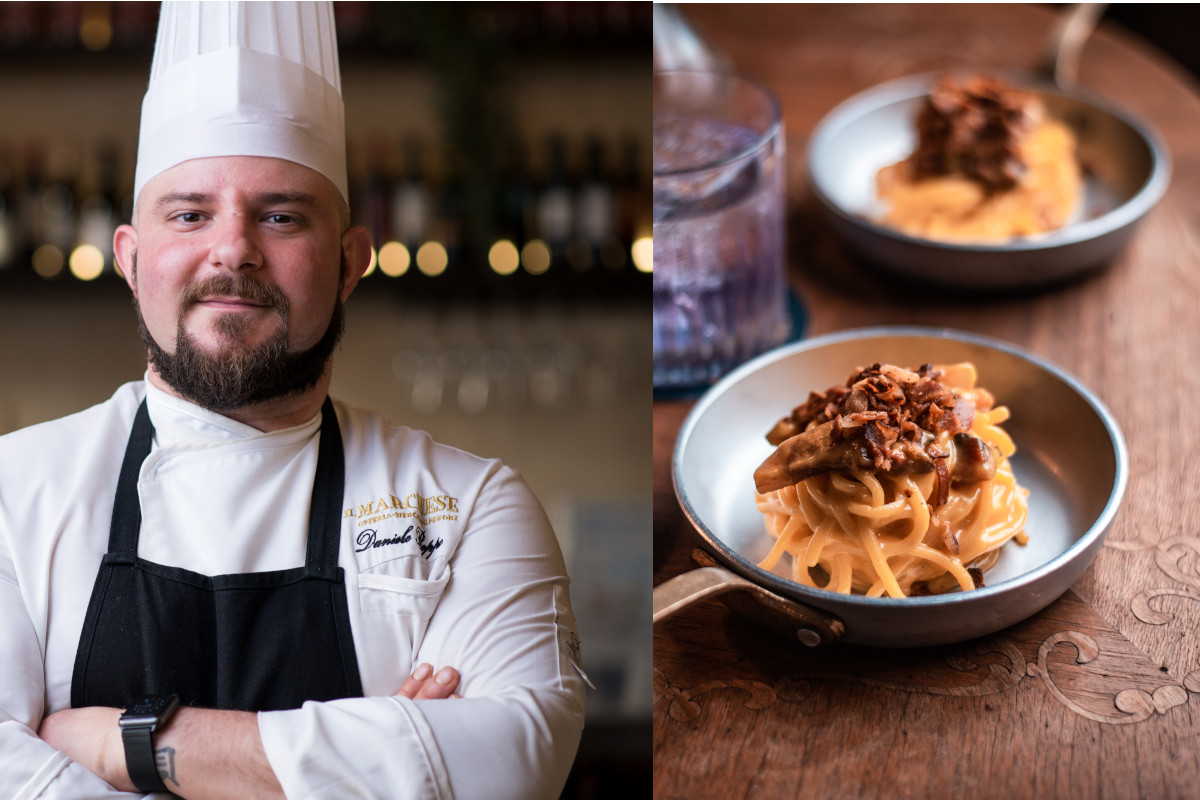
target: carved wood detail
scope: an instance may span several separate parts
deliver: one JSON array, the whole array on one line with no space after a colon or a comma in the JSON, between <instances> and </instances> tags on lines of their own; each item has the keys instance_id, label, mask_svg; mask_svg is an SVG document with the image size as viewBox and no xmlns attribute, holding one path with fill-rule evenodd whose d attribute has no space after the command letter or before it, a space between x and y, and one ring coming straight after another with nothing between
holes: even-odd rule
<instances>
[{"instance_id":1,"label":"carved wood detail","mask_svg":"<svg viewBox=\"0 0 1200 800\"><path fill-rule=\"evenodd\" d=\"M1046 637L1038 649L1035 661L1029 663L1015 645L1003 638L986 639L963 652L952 652L945 657L944 665L960 673L980 672L979 681L962 685L950 685L938 675L932 673L926 683L919 683L850 675L834 670L809 670L788 674L771 685L762 681L739 679L711 680L689 687L677 686L661 668L654 669L654 705L656 710L666 703L666 715L680 723L693 723L704 713L699 697L717 690L734 689L747 693L744 708L754 711L768 708L780 700L799 702L812 694L812 681L849 681L889 691L960 697L993 695L1011 690L1027 677L1038 678L1053 697L1072 712L1096 722L1108 724L1128 724L1140 722L1189 702L1189 692L1200 693L1200 670L1192 671L1179 684L1169 683L1151 690L1129 687L1116 692L1112 699L1115 714L1102 714L1088 708L1071 698L1051 674L1049 663L1052 651L1061 644L1073 647L1077 653L1072 664L1085 665L1101 656L1101 648L1093 637L1076 631L1060 631ZM983 664L972 657L985 654L1001 655L1003 663ZM1148 615L1162 616L1164 622L1170 618L1149 609ZM1199 601L1200 596L1186 595Z\"/></svg>"},{"instance_id":2,"label":"carved wood detail","mask_svg":"<svg viewBox=\"0 0 1200 800\"><path fill-rule=\"evenodd\" d=\"M1036 662L1028 665L1028 674L1032 677L1040 677L1047 688L1057 700L1072 711L1093 721L1110 724L1129 724L1143 721L1156 713L1164 714L1172 708L1188 701L1188 692L1182 685L1168 684L1149 692L1142 689L1128 688L1117 693L1114 698L1114 707L1122 713L1118 715L1102 715L1085 708L1066 695L1051 677L1048 665L1050 653L1060 642L1075 647L1077 654L1074 663L1082 665L1096 659L1101 651L1095 640L1085 634L1072 631L1065 631L1050 635L1039 648Z\"/></svg>"}]
</instances>

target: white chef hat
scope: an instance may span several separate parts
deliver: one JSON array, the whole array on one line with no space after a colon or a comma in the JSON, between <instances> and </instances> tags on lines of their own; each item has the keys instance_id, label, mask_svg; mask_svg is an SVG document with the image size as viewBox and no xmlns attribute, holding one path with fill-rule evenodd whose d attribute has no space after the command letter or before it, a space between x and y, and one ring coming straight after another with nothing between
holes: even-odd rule
<instances>
[{"instance_id":1,"label":"white chef hat","mask_svg":"<svg viewBox=\"0 0 1200 800\"><path fill-rule=\"evenodd\" d=\"M148 89L143 101L135 180L135 199L149 179L187 159L237 155L276 157L304 165L331 179L345 200L348 196L343 104L332 2L230 2L203 0L163 2Z\"/></svg>"}]
</instances>

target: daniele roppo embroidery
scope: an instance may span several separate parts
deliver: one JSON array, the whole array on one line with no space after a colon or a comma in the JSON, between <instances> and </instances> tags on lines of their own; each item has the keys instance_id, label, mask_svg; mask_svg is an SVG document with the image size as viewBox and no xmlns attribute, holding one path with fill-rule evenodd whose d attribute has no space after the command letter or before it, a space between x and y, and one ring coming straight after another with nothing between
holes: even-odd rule
<instances>
[{"instance_id":1,"label":"daniele roppo embroidery","mask_svg":"<svg viewBox=\"0 0 1200 800\"><path fill-rule=\"evenodd\" d=\"M365 529L359 533L356 539L358 546L354 552L359 552L391 545L404 544L415 540L422 556L428 560L436 549L442 545L443 541L440 537L433 540L422 527L412 524L403 533L389 538L380 538L377 530L372 528Z\"/></svg>"},{"instance_id":2,"label":"daniele roppo embroidery","mask_svg":"<svg viewBox=\"0 0 1200 800\"><path fill-rule=\"evenodd\" d=\"M426 528L438 523L458 520L458 498L447 494L425 496L415 492L402 497L390 494L344 509L343 518L356 520L356 526L362 529L356 536L356 552L385 547L415 543L424 558L428 559L443 543L443 539L431 537ZM382 531L376 527L396 519L413 521L402 530Z\"/></svg>"}]
</instances>

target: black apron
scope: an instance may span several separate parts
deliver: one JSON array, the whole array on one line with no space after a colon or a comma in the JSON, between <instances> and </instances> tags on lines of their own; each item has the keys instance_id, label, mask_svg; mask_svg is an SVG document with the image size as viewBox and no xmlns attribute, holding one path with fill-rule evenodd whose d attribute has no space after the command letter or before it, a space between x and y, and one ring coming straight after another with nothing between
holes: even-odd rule
<instances>
[{"instance_id":1,"label":"black apron","mask_svg":"<svg viewBox=\"0 0 1200 800\"><path fill-rule=\"evenodd\" d=\"M337 565L344 480L344 456L340 429L329 398L323 403L317 466L310 507L306 562L302 567L267 572L210 576L146 561L137 557L141 518L137 487L141 464L150 451L154 431L144 400L136 414L118 481L108 549L98 572L78 648L71 688L71 707L98 706L124 707L141 695L177 693L184 705L253 711L292 709L305 702L363 695L350 626L343 570Z\"/></svg>"}]
</instances>

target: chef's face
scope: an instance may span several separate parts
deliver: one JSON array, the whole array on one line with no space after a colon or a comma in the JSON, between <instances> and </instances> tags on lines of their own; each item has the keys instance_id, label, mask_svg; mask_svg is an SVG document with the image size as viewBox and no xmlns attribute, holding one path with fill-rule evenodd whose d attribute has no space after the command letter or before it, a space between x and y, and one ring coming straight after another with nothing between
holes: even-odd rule
<instances>
[{"instance_id":1,"label":"chef's face","mask_svg":"<svg viewBox=\"0 0 1200 800\"><path fill-rule=\"evenodd\" d=\"M241 156L195 159L178 165L149 180L138 198L135 227L121 226L115 239L115 252L134 295L151 353L151 366L174 387L165 365L177 357L175 373L186 379L192 372L230 368L240 377L257 361L272 358L279 373L287 358L322 349L315 368L321 373L333 344L329 340L336 312L370 262L369 239L361 228L347 229L339 195L331 182L311 169L280 159ZM258 397L253 386L248 397Z\"/></svg>"}]
</instances>

